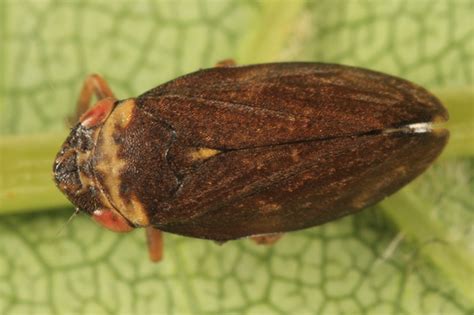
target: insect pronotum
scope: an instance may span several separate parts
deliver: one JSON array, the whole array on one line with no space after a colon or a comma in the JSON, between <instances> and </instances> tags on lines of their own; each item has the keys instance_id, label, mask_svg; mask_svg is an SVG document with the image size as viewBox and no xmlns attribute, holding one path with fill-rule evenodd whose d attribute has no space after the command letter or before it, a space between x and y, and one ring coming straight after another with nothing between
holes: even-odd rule
<instances>
[{"instance_id":1,"label":"insect pronotum","mask_svg":"<svg viewBox=\"0 0 474 315\"><path fill-rule=\"evenodd\" d=\"M238 66L227 61L214 68L202 70L183 76L152 89L135 98L117 100L105 81L99 75L91 75L85 81L77 106L77 122L54 161L54 177L57 185L73 204L109 230L126 232L138 227L146 227L151 260L159 261L162 256L162 231L222 242L249 236L259 243L269 244L277 240L281 233L315 226L361 210L392 194L424 171L440 153L448 140L448 131L433 124L447 120L448 113L438 100L426 90L405 80L377 72L348 66L318 63L278 63ZM89 110L89 104L94 94L99 100Z\"/></svg>"}]
</instances>

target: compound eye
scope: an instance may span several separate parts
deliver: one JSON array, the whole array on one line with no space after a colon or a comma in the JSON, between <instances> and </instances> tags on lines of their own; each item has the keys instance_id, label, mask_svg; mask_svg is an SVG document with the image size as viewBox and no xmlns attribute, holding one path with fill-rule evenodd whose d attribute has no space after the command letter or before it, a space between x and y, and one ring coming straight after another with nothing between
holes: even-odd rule
<instances>
[{"instance_id":1,"label":"compound eye","mask_svg":"<svg viewBox=\"0 0 474 315\"><path fill-rule=\"evenodd\" d=\"M122 233L129 232L135 228L130 225L126 219L121 215L115 211L108 209L96 209L92 214L92 218L104 227L112 231Z\"/></svg>"},{"instance_id":2,"label":"compound eye","mask_svg":"<svg viewBox=\"0 0 474 315\"><path fill-rule=\"evenodd\" d=\"M84 127L91 128L100 124L104 122L107 118L114 107L116 99L111 97L107 97L99 101L90 109L81 116L79 120Z\"/></svg>"}]
</instances>

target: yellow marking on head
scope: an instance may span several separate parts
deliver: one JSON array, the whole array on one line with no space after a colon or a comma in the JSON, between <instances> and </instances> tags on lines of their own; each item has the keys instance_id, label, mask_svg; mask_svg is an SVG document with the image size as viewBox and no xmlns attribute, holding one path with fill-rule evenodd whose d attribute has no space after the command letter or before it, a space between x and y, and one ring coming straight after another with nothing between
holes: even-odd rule
<instances>
[{"instance_id":1,"label":"yellow marking on head","mask_svg":"<svg viewBox=\"0 0 474 315\"><path fill-rule=\"evenodd\" d=\"M119 106L114 110L113 114L114 113L113 117L109 117L111 118L122 128L126 128L130 122L133 114L133 109L136 107L134 99L129 99L119 104Z\"/></svg>"},{"instance_id":2,"label":"yellow marking on head","mask_svg":"<svg viewBox=\"0 0 474 315\"><path fill-rule=\"evenodd\" d=\"M120 193L121 181L121 175L127 164L126 160L119 158L118 154L121 146L120 144L116 144L113 135L119 129L127 127L133 116L133 110L136 105L132 98L121 103L116 107L102 127L101 136L102 142L97 150L100 155L97 162L96 167L104 176L105 185L110 195L110 200L118 211L131 222L141 226L145 226L149 225L149 219L143 206L134 194L130 200L122 198Z\"/></svg>"},{"instance_id":3,"label":"yellow marking on head","mask_svg":"<svg viewBox=\"0 0 474 315\"><path fill-rule=\"evenodd\" d=\"M196 150L189 153L192 160L202 160L207 159L220 153L222 152L220 151L215 149L207 148L197 148Z\"/></svg>"}]
</instances>

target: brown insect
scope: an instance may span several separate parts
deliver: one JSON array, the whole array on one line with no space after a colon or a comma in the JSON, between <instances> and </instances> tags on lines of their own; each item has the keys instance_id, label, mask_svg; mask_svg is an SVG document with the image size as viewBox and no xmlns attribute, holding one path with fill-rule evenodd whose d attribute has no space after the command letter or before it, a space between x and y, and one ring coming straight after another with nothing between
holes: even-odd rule
<instances>
[{"instance_id":1,"label":"brown insect","mask_svg":"<svg viewBox=\"0 0 474 315\"><path fill-rule=\"evenodd\" d=\"M432 127L433 123L447 120L448 113L438 100L426 90L405 80L373 71L340 65L316 63L276 63L234 67L231 62L223 62L219 67L197 71L159 86L135 98L117 100L103 79L95 74L87 78L79 98L77 114L79 120L64 143L54 162L54 177L57 185L76 206L108 229L119 232L126 232L138 227L146 227L152 261L162 257L161 231L222 242L247 237L266 244L274 242L280 233L308 228L354 213L375 203L398 190L424 171L440 153L448 140L449 131ZM94 93L99 100L92 108L87 109Z\"/></svg>"}]
</instances>

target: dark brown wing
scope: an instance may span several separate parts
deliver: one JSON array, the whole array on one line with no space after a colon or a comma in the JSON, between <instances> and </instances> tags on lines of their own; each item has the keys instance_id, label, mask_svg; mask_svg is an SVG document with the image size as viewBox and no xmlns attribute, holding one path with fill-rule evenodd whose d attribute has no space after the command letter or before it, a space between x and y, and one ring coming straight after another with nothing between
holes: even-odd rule
<instances>
[{"instance_id":1,"label":"dark brown wing","mask_svg":"<svg viewBox=\"0 0 474 315\"><path fill-rule=\"evenodd\" d=\"M399 189L425 170L440 153L448 138L447 132L441 131L436 133L378 135L339 139L228 152L209 159L184 180L182 188L176 196L167 206L174 212L167 224L158 226L163 230L189 236L223 241L251 235L289 231L314 226L358 211L381 200Z\"/></svg>"},{"instance_id":2,"label":"dark brown wing","mask_svg":"<svg viewBox=\"0 0 474 315\"><path fill-rule=\"evenodd\" d=\"M303 63L287 63L203 70L177 79L137 97L137 105L144 113L165 124L174 132L175 136L165 156L179 183L171 198L157 202L153 223L163 230L196 237L225 240L256 234L289 231L319 224L361 209L382 199L421 173L441 151L447 139L446 132L413 134L401 133L384 134L380 131L410 124L447 118L447 113L438 101L425 90L401 79L362 69L334 65ZM189 153L200 148L211 148L221 152L210 157L191 161Z\"/></svg>"},{"instance_id":3,"label":"dark brown wing","mask_svg":"<svg viewBox=\"0 0 474 315\"><path fill-rule=\"evenodd\" d=\"M310 63L276 63L238 67L206 69L181 77L147 92L138 98L139 106L154 116L169 122L188 144L208 147L233 148L257 146L312 139L317 139L345 135L352 135L401 126L406 124L432 121L436 117L447 119L447 113L438 100L424 89L404 80L380 73L358 68L330 64Z\"/></svg>"}]
</instances>

